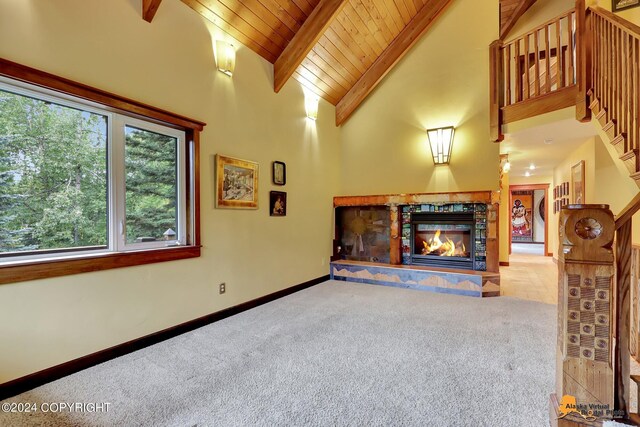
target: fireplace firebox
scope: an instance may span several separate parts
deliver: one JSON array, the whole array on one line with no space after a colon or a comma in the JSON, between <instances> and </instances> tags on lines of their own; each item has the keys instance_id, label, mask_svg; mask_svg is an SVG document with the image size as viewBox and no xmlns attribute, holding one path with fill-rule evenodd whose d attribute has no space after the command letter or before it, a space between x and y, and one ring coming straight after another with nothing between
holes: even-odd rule
<instances>
[{"instance_id":1,"label":"fireplace firebox","mask_svg":"<svg viewBox=\"0 0 640 427\"><path fill-rule=\"evenodd\" d=\"M474 270L474 235L474 213L414 213L411 218L411 264L460 269Z\"/></svg>"}]
</instances>

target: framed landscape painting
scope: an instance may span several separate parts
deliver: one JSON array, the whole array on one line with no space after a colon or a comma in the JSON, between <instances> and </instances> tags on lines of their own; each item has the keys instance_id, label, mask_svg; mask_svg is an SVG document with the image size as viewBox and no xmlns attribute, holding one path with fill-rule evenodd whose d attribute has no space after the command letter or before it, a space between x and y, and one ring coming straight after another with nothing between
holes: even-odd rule
<instances>
[{"instance_id":1,"label":"framed landscape painting","mask_svg":"<svg viewBox=\"0 0 640 427\"><path fill-rule=\"evenodd\" d=\"M630 8L640 6L640 0L612 0L612 8L613 12L616 12Z\"/></svg>"},{"instance_id":2,"label":"framed landscape painting","mask_svg":"<svg viewBox=\"0 0 640 427\"><path fill-rule=\"evenodd\" d=\"M217 154L216 159L216 208L249 209L258 209L258 163L246 160L233 158Z\"/></svg>"}]
</instances>

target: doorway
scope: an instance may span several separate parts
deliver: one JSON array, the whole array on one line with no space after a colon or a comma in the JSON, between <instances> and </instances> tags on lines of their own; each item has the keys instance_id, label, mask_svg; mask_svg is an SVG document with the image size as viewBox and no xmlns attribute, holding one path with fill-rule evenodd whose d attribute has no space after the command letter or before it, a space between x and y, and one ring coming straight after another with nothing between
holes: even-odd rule
<instances>
[{"instance_id":1,"label":"doorway","mask_svg":"<svg viewBox=\"0 0 640 427\"><path fill-rule=\"evenodd\" d=\"M514 253L530 255L551 256L548 246L549 217L548 212L548 194L549 184L533 184L531 185L511 185L509 189L509 199L511 216L509 230L509 255Z\"/></svg>"}]
</instances>

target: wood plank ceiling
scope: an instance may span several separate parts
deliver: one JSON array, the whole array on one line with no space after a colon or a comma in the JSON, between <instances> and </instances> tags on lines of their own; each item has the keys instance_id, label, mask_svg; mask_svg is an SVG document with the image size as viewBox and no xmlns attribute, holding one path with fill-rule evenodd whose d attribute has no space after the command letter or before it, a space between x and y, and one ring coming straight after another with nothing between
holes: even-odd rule
<instances>
[{"instance_id":1,"label":"wood plank ceiling","mask_svg":"<svg viewBox=\"0 0 640 427\"><path fill-rule=\"evenodd\" d=\"M518 20L537 0L500 0L500 38L504 40L508 33L515 25Z\"/></svg>"},{"instance_id":2,"label":"wood plank ceiling","mask_svg":"<svg viewBox=\"0 0 640 427\"><path fill-rule=\"evenodd\" d=\"M321 97L336 106L336 124L342 124L391 69L428 29L453 0L181 0L207 19L274 65L274 89L278 92L290 76Z\"/></svg>"}]
</instances>

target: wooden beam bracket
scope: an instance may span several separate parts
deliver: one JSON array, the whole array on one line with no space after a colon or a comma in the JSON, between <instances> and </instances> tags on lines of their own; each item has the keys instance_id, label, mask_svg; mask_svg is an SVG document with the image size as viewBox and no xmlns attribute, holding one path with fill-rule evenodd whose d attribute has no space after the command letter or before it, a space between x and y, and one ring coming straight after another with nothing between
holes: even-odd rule
<instances>
[{"instance_id":1,"label":"wooden beam bracket","mask_svg":"<svg viewBox=\"0 0 640 427\"><path fill-rule=\"evenodd\" d=\"M306 20L299 30L285 48L275 62L274 67L274 88L275 92L279 92L326 30L348 2L345 0L321 0L320 2Z\"/></svg>"},{"instance_id":2,"label":"wooden beam bracket","mask_svg":"<svg viewBox=\"0 0 640 427\"><path fill-rule=\"evenodd\" d=\"M151 23L159 7L162 0L142 0L142 16L145 21Z\"/></svg>"}]
</instances>

